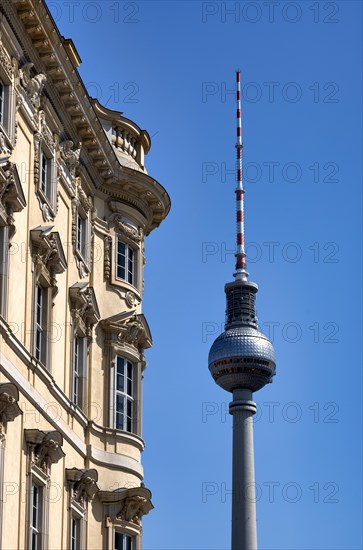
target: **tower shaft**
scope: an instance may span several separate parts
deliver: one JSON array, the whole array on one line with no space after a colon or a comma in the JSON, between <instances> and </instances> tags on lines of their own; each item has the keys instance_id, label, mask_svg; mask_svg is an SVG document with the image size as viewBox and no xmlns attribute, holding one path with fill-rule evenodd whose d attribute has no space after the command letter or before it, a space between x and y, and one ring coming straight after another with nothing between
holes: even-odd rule
<instances>
[{"instance_id":1,"label":"tower shaft","mask_svg":"<svg viewBox=\"0 0 363 550\"><path fill-rule=\"evenodd\" d=\"M256 412L256 405L252 400L252 391L245 389L235 389L233 393L233 400L230 404L229 412L233 415L233 451L232 474L232 531L231 550L257 550L256 509L255 486L254 459L253 426L253 416Z\"/></svg>"}]
</instances>

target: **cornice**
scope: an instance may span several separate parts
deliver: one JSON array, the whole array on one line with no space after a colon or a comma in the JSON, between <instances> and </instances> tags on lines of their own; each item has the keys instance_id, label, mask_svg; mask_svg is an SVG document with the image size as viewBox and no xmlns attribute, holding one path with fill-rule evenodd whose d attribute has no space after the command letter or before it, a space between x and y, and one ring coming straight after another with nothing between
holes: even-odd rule
<instances>
[{"instance_id":1,"label":"cornice","mask_svg":"<svg viewBox=\"0 0 363 550\"><path fill-rule=\"evenodd\" d=\"M90 98L76 67L74 47L72 42L72 52L69 51L69 41L61 36L49 11L43 0L3 0L2 7L9 19L14 33L26 54L18 53L18 61L22 63L31 61L37 73L44 73L48 76L43 92L59 117L66 131L62 139L69 139L75 143L83 142L80 163L85 167L96 189L101 187L105 194L124 201L140 210L148 220L147 234L160 224L170 211L170 198L164 188L144 172L125 166L118 160L116 149L110 142L98 117L112 118L116 112L106 109ZM117 113L119 122L140 138L145 153L151 148L150 136L145 130L141 130L134 122ZM143 195L143 205L136 197ZM133 184L127 190L125 183Z\"/></svg>"}]
</instances>

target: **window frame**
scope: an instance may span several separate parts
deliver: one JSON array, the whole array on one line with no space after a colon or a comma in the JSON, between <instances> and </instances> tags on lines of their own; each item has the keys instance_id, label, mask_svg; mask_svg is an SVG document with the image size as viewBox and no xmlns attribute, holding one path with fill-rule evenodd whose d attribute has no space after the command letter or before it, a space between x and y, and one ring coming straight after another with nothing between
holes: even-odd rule
<instances>
[{"instance_id":1,"label":"window frame","mask_svg":"<svg viewBox=\"0 0 363 550\"><path fill-rule=\"evenodd\" d=\"M51 324L50 321L50 308L49 287L44 286L40 281L37 281L35 285L34 304L34 354L35 358L49 370L50 370L50 355L49 336ZM41 302L39 305L39 291L41 291ZM39 324L38 319L38 313L40 313L41 318ZM40 343L38 345L38 337Z\"/></svg>"},{"instance_id":2,"label":"window frame","mask_svg":"<svg viewBox=\"0 0 363 550\"><path fill-rule=\"evenodd\" d=\"M87 210L82 204L79 198L72 201L74 234L73 239L73 249L76 260L76 262L81 278L85 277L90 272L91 266L91 254L92 232L92 228L90 216L90 210ZM80 240L80 231L79 224L80 220L83 227L83 234Z\"/></svg>"},{"instance_id":3,"label":"window frame","mask_svg":"<svg viewBox=\"0 0 363 550\"><path fill-rule=\"evenodd\" d=\"M0 225L0 315L5 318L7 317L8 305L9 279L10 257L9 252L10 246L10 242L9 225Z\"/></svg>"},{"instance_id":4,"label":"window frame","mask_svg":"<svg viewBox=\"0 0 363 550\"><path fill-rule=\"evenodd\" d=\"M123 281L136 288L138 287L138 275L137 271L138 267L138 251L135 246L131 245L123 239L118 236L116 243L116 253L115 276L118 281ZM132 270L130 271L129 267L130 257L130 251L132 251ZM122 256L125 258L124 265L119 264L119 257ZM124 245L125 253L123 254L119 252L120 245ZM119 269L124 270L126 276L119 275ZM129 280L129 274L131 273L131 280Z\"/></svg>"},{"instance_id":5,"label":"window frame","mask_svg":"<svg viewBox=\"0 0 363 550\"><path fill-rule=\"evenodd\" d=\"M135 550L136 542L136 537L124 532L119 529L115 528L114 533L114 541L113 550ZM120 548L116 546L116 539L117 535L122 535L123 539L121 548ZM127 544L128 539L129 541L129 547Z\"/></svg>"},{"instance_id":6,"label":"window frame","mask_svg":"<svg viewBox=\"0 0 363 550\"><path fill-rule=\"evenodd\" d=\"M87 391L88 365L88 340L87 336L81 335L79 333L75 332L73 339L72 354L72 368L71 401L82 410L85 404L85 399ZM79 353L76 353L78 348L78 343L80 343L80 363L79 368L76 369L76 361L78 358ZM78 384L78 390L75 389Z\"/></svg>"},{"instance_id":7,"label":"window frame","mask_svg":"<svg viewBox=\"0 0 363 550\"><path fill-rule=\"evenodd\" d=\"M0 75L0 125L4 127L4 121L6 112L5 95L6 88Z\"/></svg>"},{"instance_id":8,"label":"window frame","mask_svg":"<svg viewBox=\"0 0 363 550\"><path fill-rule=\"evenodd\" d=\"M52 152L50 148L47 145L45 140L41 138L39 145L39 175L38 190L41 200L46 203L50 209L51 214L54 220L56 213L57 182L56 175L56 170L55 151ZM45 159L45 180L43 180L43 176L44 172L43 165Z\"/></svg>"},{"instance_id":9,"label":"window frame","mask_svg":"<svg viewBox=\"0 0 363 550\"><path fill-rule=\"evenodd\" d=\"M116 357L114 386L115 390L114 405L114 425L116 429L131 433L135 433L135 409L136 411L135 402L135 365L128 359L118 354ZM124 391L118 389L118 379L121 375L124 380ZM118 368L122 360L123 362L123 374L119 375ZM118 410L118 400L122 400L123 404L122 410ZM118 423L118 415L122 416L122 428ZM128 386L130 380L131 388L128 392ZM128 414L129 406L131 411L130 415ZM131 377L129 377L129 372L131 372Z\"/></svg>"},{"instance_id":10,"label":"window frame","mask_svg":"<svg viewBox=\"0 0 363 550\"><path fill-rule=\"evenodd\" d=\"M44 501L44 486L41 485L33 481L31 487L31 498L30 519L29 526L30 530L29 539L29 550L41 550L42 546L43 515ZM35 488L37 492L36 525L34 525L34 500ZM38 538L34 546L34 536Z\"/></svg>"},{"instance_id":11,"label":"window frame","mask_svg":"<svg viewBox=\"0 0 363 550\"><path fill-rule=\"evenodd\" d=\"M120 431L125 435L142 437L142 362L137 355L117 345L111 345L106 360L110 366L107 374L109 391L108 394L108 415L105 419L106 424L112 429ZM117 356L131 363L133 367L133 407L132 414L131 431L125 430L117 427L116 418L116 399L117 361Z\"/></svg>"},{"instance_id":12,"label":"window frame","mask_svg":"<svg viewBox=\"0 0 363 550\"><path fill-rule=\"evenodd\" d=\"M141 527L133 523L117 518L111 518L107 512L105 525L106 529L105 534L105 547L109 550L115 550L115 533L117 532L125 535L130 537L132 541L132 545L131 550L141 550L142 544L142 531Z\"/></svg>"},{"instance_id":13,"label":"window frame","mask_svg":"<svg viewBox=\"0 0 363 550\"><path fill-rule=\"evenodd\" d=\"M47 524L48 518L47 503L48 485L49 477L36 466L32 466L29 473L28 480L28 488L27 509L28 525L27 534L28 542L27 547L30 550L44 550L47 546ZM36 487L39 492L39 507L37 532L38 542L34 547L33 540L34 527L33 523L34 513L34 487Z\"/></svg>"},{"instance_id":14,"label":"window frame","mask_svg":"<svg viewBox=\"0 0 363 550\"><path fill-rule=\"evenodd\" d=\"M4 56L8 57L9 65L8 67L5 63L0 65L0 80L3 87L3 91L2 95L3 99L2 112L2 120L0 120L0 130L4 137L9 150L12 150L15 145L16 123L15 119L16 111L15 75L14 71L9 68L12 64L12 59L5 49L3 49Z\"/></svg>"}]
</instances>

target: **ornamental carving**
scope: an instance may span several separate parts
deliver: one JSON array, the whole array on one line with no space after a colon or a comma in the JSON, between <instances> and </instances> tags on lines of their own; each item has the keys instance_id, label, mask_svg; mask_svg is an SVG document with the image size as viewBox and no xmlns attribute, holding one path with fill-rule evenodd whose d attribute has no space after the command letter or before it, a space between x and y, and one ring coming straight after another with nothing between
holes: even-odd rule
<instances>
[{"instance_id":1,"label":"ornamental carving","mask_svg":"<svg viewBox=\"0 0 363 550\"><path fill-rule=\"evenodd\" d=\"M124 342L138 347L139 342L140 342L145 338L146 334L145 328L143 323L139 319L136 313L134 316L125 322L124 326L118 335L119 342L124 343Z\"/></svg>"},{"instance_id":2,"label":"ornamental carving","mask_svg":"<svg viewBox=\"0 0 363 550\"><path fill-rule=\"evenodd\" d=\"M10 58L10 57L4 47L0 35L0 63L7 75L9 79L12 79L12 77L17 68L17 62L15 58Z\"/></svg>"},{"instance_id":3,"label":"ornamental carving","mask_svg":"<svg viewBox=\"0 0 363 550\"><path fill-rule=\"evenodd\" d=\"M136 299L135 295L131 291L127 291L125 295L125 299L126 303L129 307L133 307L135 305Z\"/></svg>"},{"instance_id":4,"label":"ornamental carving","mask_svg":"<svg viewBox=\"0 0 363 550\"><path fill-rule=\"evenodd\" d=\"M16 417L22 413L22 412L18 405L19 395L17 387L13 384L9 383L0 384L0 440L4 433L7 422L14 421Z\"/></svg>"},{"instance_id":5,"label":"ornamental carving","mask_svg":"<svg viewBox=\"0 0 363 550\"><path fill-rule=\"evenodd\" d=\"M104 239L105 248L104 253L104 274L106 279L109 279L111 274L111 268L112 246L112 239L110 236L106 236Z\"/></svg>"},{"instance_id":6,"label":"ornamental carving","mask_svg":"<svg viewBox=\"0 0 363 550\"><path fill-rule=\"evenodd\" d=\"M66 478L71 488L73 500L82 506L84 506L87 502L91 502L96 494L99 490L98 485L97 487L98 475L97 470L93 469L81 469L73 468L71 469L66 469Z\"/></svg>"},{"instance_id":7,"label":"ornamental carving","mask_svg":"<svg viewBox=\"0 0 363 550\"><path fill-rule=\"evenodd\" d=\"M69 290L69 294L71 306L71 313L73 321L74 330L76 334L80 334L84 337L92 337L92 326L100 319L100 315L95 295L93 288L88 286L87 283L75 283Z\"/></svg>"},{"instance_id":8,"label":"ornamental carving","mask_svg":"<svg viewBox=\"0 0 363 550\"><path fill-rule=\"evenodd\" d=\"M36 429L25 429L25 439L29 446L31 463L39 468L47 474L52 464L56 463L66 455L65 454L62 449L63 442L63 438L60 432L56 431L49 431L47 432Z\"/></svg>"},{"instance_id":9,"label":"ornamental carving","mask_svg":"<svg viewBox=\"0 0 363 550\"><path fill-rule=\"evenodd\" d=\"M114 214L110 222L110 226L115 228L118 233L130 239L136 243L140 243L143 238L143 230L140 228L135 228L130 225L123 222L123 217L119 214Z\"/></svg>"},{"instance_id":10,"label":"ornamental carving","mask_svg":"<svg viewBox=\"0 0 363 550\"><path fill-rule=\"evenodd\" d=\"M56 147L58 138L57 138L56 134L53 135L46 122L45 117L45 113L44 111L40 111L39 115L40 127L41 137L43 141L47 144L48 148L53 152Z\"/></svg>"},{"instance_id":11,"label":"ornamental carving","mask_svg":"<svg viewBox=\"0 0 363 550\"><path fill-rule=\"evenodd\" d=\"M78 178L77 185L77 197L79 202L87 214L91 210L93 206L93 204L92 198L89 194L88 196L82 187L80 178Z\"/></svg>"},{"instance_id":12,"label":"ornamental carving","mask_svg":"<svg viewBox=\"0 0 363 550\"><path fill-rule=\"evenodd\" d=\"M5 156L10 156L10 152L11 152L8 146L7 146L5 134L0 130L0 155Z\"/></svg>"},{"instance_id":13,"label":"ornamental carving","mask_svg":"<svg viewBox=\"0 0 363 550\"><path fill-rule=\"evenodd\" d=\"M3 224L11 226L10 237L14 236L15 229L13 213L21 211L26 206L26 202L16 165L10 162L6 162L2 166L0 162L0 218Z\"/></svg>"},{"instance_id":14,"label":"ornamental carving","mask_svg":"<svg viewBox=\"0 0 363 550\"><path fill-rule=\"evenodd\" d=\"M53 226L44 227L40 226L30 231L30 235L33 251L32 256L35 267L37 281L42 275L49 285L54 287L57 291L55 274L59 274L64 272L67 266L67 264L60 237L58 232L52 232Z\"/></svg>"},{"instance_id":15,"label":"ornamental carving","mask_svg":"<svg viewBox=\"0 0 363 550\"><path fill-rule=\"evenodd\" d=\"M21 83L27 94L33 106L37 110L39 110L41 104L40 100L47 78L45 74L41 73L38 74L33 77L31 75L31 70L34 66L34 64L30 62L25 64L19 71Z\"/></svg>"},{"instance_id":16,"label":"ornamental carving","mask_svg":"<svg viewBox=\"0 0 363 550\"><path fill-rule=\"evenodd\" d=\"M73 141L67 140L60 143L60 155L67 167L70 173L73 178L76 174L76 169L78 168L81 149L81 142L75 150Z\"/></svg>"},{"instance_id":17,"label":"ornamental carving","mask_svg":"<svg viewBox=\"0 0 363 550\"><path fill-rule=\"evenodd\" d=\"M120 520L141 526L142 517L147 514L153 509L153 505L151 501L151 492L143 486L126 489L118 489L114 491L99 491L98 497L104 505L106 515L110 518L111 521Z\"/></svg>"},{"instance_id":18,"label":"ornamental carving","mask_svg":"<svg viewBox=\"0 0 363 550\"><path fill-rule=\"evenodd\" d=\"M122 520L134 523L140 526L142 516L147 514L150 509L150 505L147 499L141 496L136 495L128 497L124 500L121 508L119 512L116 517L116 519L122 519Z\"/></svg>"},{"instance_id":19,"label":"ornamental carving","mask_svg":"<svg viewBox=\"0 0 363 550\"><path fill-rule=\"evenodd\" d=\"M134 313L121 313L108 318L101 321L103 330L111 336L111 340L120 347L125 345L132 346L140 352L147 348L150 348L152 344L152 339L150 331L144 315Z\"/></svg>"}]
</instances>

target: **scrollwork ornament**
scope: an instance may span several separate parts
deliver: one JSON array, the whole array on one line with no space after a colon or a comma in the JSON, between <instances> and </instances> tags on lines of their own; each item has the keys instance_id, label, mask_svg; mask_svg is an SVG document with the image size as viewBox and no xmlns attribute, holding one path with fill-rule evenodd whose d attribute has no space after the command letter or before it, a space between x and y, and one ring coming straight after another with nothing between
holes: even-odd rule
<instances>
[{"instance_id":1,"label":"scrollwork ornament","mask_svg":"<svg viewBox=\"0 0 363 550\"><path fill-rule=\"evenodd\" d=\"M134 306L136 300L135 296L131 291L127 291L125 295L125 299L126 303L130 308Z\"/></svg>"}]
</instances>

